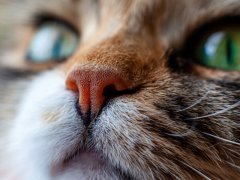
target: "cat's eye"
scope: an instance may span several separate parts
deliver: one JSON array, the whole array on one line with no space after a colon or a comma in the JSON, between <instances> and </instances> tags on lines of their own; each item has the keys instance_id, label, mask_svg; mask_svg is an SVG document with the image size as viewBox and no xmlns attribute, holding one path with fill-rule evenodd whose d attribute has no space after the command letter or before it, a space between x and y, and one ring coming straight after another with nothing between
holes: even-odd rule
<instances>
[{"instance_id":1,"label":"cat's eye","mask_svg":"<svg viewBox=\"0 0 240 180\"><path fill-rule=\"evenodd\" d=\"M197 47L196 53L197 59L198 62L203 65L210 68L219 69L229 71L235 71L235 70L239 71L240 69L240 30L237 28L227 28L229 29L225 29L217 31L206 36L201 40Z\"/></svg>"},{"instance_id":2,"label":"cat's eye","mask_svg":"<svg viewBox=\"0 0 240 180\"><path fill-rule=\"evenodd\" d=\"M43 63L51 61L61 61L67 58L73 54L77 48L79 39L77 33L72 30L72 29L65 25L60 23L53 23L49 22L40 26L33 38L30 44L27 55L28 60L34 63Z\"/></svg>"}]
</instances>

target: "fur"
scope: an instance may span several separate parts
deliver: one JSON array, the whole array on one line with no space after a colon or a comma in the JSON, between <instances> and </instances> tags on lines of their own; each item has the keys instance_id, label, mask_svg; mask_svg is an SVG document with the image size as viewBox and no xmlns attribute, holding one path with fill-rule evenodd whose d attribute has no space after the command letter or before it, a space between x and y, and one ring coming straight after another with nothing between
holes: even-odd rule
<instances>
[{"instance_id":1,"label":"fur","mask_svg":"<svg viewBox=\"0 0 240 180\"><path fill-rule=\"evenodd\" d=\"M238 0L151 0L147 1L137 0L130 1L80 0L65 1L61 0L53 0L48 2L27 0L19 2L11 0L1 2L1 6L5 7L6 12L1 21L8 30L4 34L5 40L1 42L0 75L0 110L1 130L0 169L0 179L30 180L97 179L238 179L240 175L240 121L240 71L229 72L214 70L191 63L194 59L183 57L177 53L184 48L194 31L219 18L240 15L240 4ZM69 74L78 68L95 70L104 69L111 69L119 74L130 83L131 92L112 99L105 105L97 119L86 129L76 107L78 100L76 94L66 89L66 80ZM37 16L50 16L66 21L79 31L81 41L78 49L71 57L61 64L51 63L39 65L27 62L25 56L29 43L37 28L35 20Z\"/></svg>"}]
</instances>

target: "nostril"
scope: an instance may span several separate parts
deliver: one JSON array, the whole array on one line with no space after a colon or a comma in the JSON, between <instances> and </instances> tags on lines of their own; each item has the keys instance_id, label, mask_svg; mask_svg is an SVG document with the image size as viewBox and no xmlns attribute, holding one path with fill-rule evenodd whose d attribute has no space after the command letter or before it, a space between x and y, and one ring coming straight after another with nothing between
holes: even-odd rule
<instances>
[{"instance_id":1,"label":"nostril","mask_svg":"<svg viewBox=\"0 0 240 180\"><path fill-rule=\"evenodd\" d=\"M125 95L123 94L128 94L129 89L128 91L128 89L121 90L117 90L116 86L113 84L106 86L103 91L103 95L105 99L105 101L107 101L116 97L119 97Z\"/></svg>"},{"instance_id":2,"label":"nostril","mask_svg":"<svg viewBox=\"0 0 240 180\"><path fill-rule=\"evenodd\" d=\"M104 88L103 92L103 96L107 99L108 99L118 96L119 93L116 89L115 85L111 84L113 85L109 85Z\"/></svg>"},{"instance_id":3,"label":"nostril","mask_svg":"<svg viewBox=\"0 0 240 180\"><path fill-rule=\"evenodd\" d=\"M68 80L66 83L66 85L67 89L75 92L79 92L79 89L76 83L77 82L71 81L73 80Z\"/></svg>"}]
</instances>

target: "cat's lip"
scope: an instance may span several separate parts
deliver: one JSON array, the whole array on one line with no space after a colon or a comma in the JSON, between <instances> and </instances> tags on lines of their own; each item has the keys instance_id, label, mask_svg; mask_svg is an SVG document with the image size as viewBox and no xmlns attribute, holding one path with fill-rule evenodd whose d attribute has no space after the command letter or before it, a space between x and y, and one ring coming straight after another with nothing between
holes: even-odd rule
<instances>
[{"instance_id":1,"label":"cat's lip","mask_svg":"<svg viewBox=\"0 0 240 180\"><path fill-rule=\"evenodd\" d=\"M66 160L64 161L63 166L67 166L72 163L76 162L80 162L79 165L83 168L97 168L104 165L105 163L102 159L100 155L98 153L94 152L78 152Z\"/></svg>"},{"instance_id":2,"label":"cat's lip","mask_svg":"<svg viewBox=\"0 0 240 180\"><path fill-rule=\"evenodd\" d=\"M85 174L91 174L95 175L99 173L101 174L102 172L106 173L107 172L111 174L113 173L117 176L119 176L119 179L129 179L127 178L132 176L121 169L121 167L116 167L112 164L111 164L109 160L101 155L101 153L93 151L80 151L82 152L77 152L73 155L69 156L65 161L52 168L52 172L51 170L53 176L57 176L65 173L66 172L72 172L73 170L77 170L82 173ZM125 178L120 178L120 177L124 177Z\"/></svg>"},{"instance_id":3,"label":"cat's lip","mask_svg":"<svg viewBox=\"0 0 240 180\"><path fill-rule=\"evenodd\" d=\"M101 169L103 169L107 167L107 162L103 160L101 156L97 153L92 151L87 152L87 151L85 152L76 152L75 154L68 157L66 157L66 158L63 162L52 168L52 171L53 175L61 174L63 172L68 171L75 168L80 169L85 172L90 171L101 171Z\"/></svg>"}]
</instances>

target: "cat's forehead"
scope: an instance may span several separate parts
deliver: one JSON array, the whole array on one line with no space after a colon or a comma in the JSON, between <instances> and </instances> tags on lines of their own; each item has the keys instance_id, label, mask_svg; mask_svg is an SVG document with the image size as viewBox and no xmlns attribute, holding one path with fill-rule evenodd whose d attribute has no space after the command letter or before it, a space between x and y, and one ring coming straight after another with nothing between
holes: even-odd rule
<instances>
[{"instance_id":1,"label":"cat's forehead","mask_svg":"<svg viewBox=\"0 0 240 180\"><path fill-rule=\"evenodd\" d=\"M50 13L65 17L73 20L69 21L81 21L83 17L87 17L91 19L91 16L94 16L98 18L98 21L107 22L106 19L113 19L121 21L138 21L142 19L153 18L160 18L164 20L171 20L172 18L176 19L176 23L185 23L178 20L182 18L192 19L197 17L201 17L206 14L210 18L213 16L218 16L221 14L225 15L227 13L236 13L240 12L239 8L240 4L239 0L146 0L109 0L65 0L67 1L59 0L52 0L47 2L43 1L35 1L27 0L19 2L15 1L6 1L6 0L2 2L11 2L15 4L14 8L15 7L22 6L17 10L20 12L16 18L23 17L27 15L41 13ZM148 19L148 22L155 19Z\"/></svg>"},{"instance_id":2,"label":"cat's forehead","mask_svg":"<svg viewBox=\"0 0 240 180\"><path fill-rule=\"evenodd\" d=\"M15 18L32 18L32 17L42 13L54 15L63 18L79 27L89 35L97 28L101 27L101 31L104 31L106 34L110 34L120 29L123 30L127 30L131 32L140 31L145 28L149 28L148 33L155 28L159 28L156 30L161 30L162 36L177 36L186 29L207 20L213 19L220 16L236 13L240 6L240 0L146 0L87 0L70 0L66 1L60 0L42 1L25 0L20 2L14 1L15 4L19 4L22 8L18 8L18 12L22 12Z\"/></svg>"},{"instance_id":3,"label":"cat's forehead","mask_svg":"<svg viewBox=\"0 0 240 180\"><path fill-rule=\"evenodd\" d=\"M112 13L112 15L116 15L119 13L123 13L127 16L129 11L133 12L130 14L141 15L151 13L157 13L163 15L170 13L174 15L176 13L183 12L177 15L181 15L181 14L193 12L199 14L203 10L207 12L211 10L212 11L220 11L226 8L236 8L237 5L240 5L240 2L237 0L146 0L120 0L122 1L116 0L70 0L66 1L60 0L52 0L47 2L43 1L37 1L27 0L19 2L12 0L10 2L21 4L26 7L23 8L26 12L32 8L34 8L39 11L45 8L47 10L49 9L54 10L61 9L63 14L69 11L73 13L77 10L80 14L79 9L83 12L88 12L87 14L91 13L98 8L98 13L103 13L105 12ZM87 6L90 9L86 9ZM154 10L159 10L156 12Z\"/></svg>"}]
</instances>

